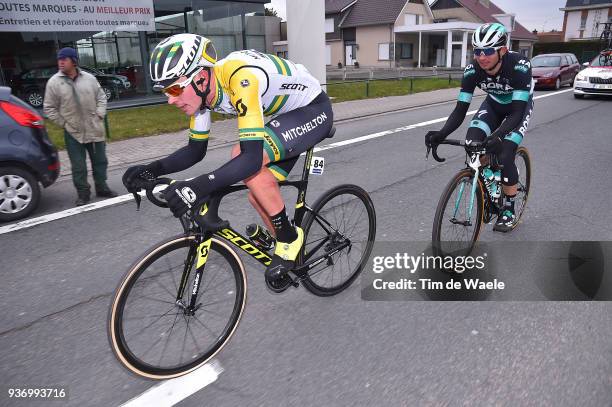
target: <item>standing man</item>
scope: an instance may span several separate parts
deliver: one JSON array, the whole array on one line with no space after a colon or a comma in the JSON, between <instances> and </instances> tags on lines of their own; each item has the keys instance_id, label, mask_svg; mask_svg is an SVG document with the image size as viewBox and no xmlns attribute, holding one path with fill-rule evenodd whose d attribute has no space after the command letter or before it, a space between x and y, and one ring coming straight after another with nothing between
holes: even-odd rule
<instances>
[{"instance_id":1,"label":"standing man","mask_svg":"<svg viewBox=\"0 0 612 407\"><path fill-rule=\"evenodd\" d=\"M75 49L67 47L60 50L57 55L59 72L49 79L46 85L44 104L44 113L51 120L63 128L66 147L72 168L73 182L77 191L76 207L90 203L90 186L87 180L86 152L89 153L97 197L116 197L116 193L110 190L106 182L108 162L105 151L105 132L103 120L106 113L106 95L94 76L78 68L78 56Z\"/></svg>"}]
</instances>

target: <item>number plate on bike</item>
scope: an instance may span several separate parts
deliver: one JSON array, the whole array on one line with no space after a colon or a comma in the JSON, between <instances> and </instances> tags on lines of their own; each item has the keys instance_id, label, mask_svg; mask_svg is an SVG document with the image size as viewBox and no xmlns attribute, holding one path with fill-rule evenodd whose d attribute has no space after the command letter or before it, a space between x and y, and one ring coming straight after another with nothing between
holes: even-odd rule
<instances>
[{"instance_id":1,"label":"number plate on bike","mask_svg":"<svg viewBox=\"0 0 612 407\"><path fill-rule=\"evenodd\" d=\"M310 170L310 174L318 175L322 175L324 171L324 158L322 157L315 157L313 156L311 160Z\"/></svg>"}]
</instances>

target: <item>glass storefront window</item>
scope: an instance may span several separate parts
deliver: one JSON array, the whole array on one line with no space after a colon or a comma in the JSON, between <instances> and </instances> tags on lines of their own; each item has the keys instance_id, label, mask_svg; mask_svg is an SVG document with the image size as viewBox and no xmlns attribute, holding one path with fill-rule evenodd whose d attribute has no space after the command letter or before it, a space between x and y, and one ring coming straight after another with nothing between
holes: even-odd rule
<instances>
[{"instance_id":1,"label":"glass storefront window","mask_svg":"<svg viewBox=\"0 0 612 407\"><path fill-rule=\"evenodd\" d=\"M155 15L155 32L126 32L122 31L88 32L0 32L0 85L4 84L12 87L14 93L22 97L29 89L25 89L27 81L29 87L37 87L39 92L43 92L46 80L35 81L27 78L44 71L47 79L57 71L55 54L60 47L71 46L78 50L80 65L102 79L112 82L118 89L112 95L113 100L139 97L151 93L147 70L148 58L154 47L163 39L174 34L186 32L195 33L208 37L213 41L221 58L236 50L251 48L266 52L266 45L264 7L265 0L240 1L185 0L153 0Z\"/></svg>"}]
</instances>

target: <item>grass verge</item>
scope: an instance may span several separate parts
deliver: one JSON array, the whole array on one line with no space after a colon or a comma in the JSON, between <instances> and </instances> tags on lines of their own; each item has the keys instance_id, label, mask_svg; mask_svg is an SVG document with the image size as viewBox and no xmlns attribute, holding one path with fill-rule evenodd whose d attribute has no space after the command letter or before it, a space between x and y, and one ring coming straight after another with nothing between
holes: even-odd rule
<instances>
[{"instance_id":1,"label":"grass verge","mask_svg":"<svg viewBox=\"0 0 612 407\"><path fill-rule=\"evenodd\" d=\"M166 105L155 105L142 107L108 111L108 120L111 142L130 138L155 135L183 130L189 128L189 118L181 111L174 106ZM337 82L327 84L327 91L335 103L344 101L402 95L460 86L460 81L454 80L449 82L448 78L417 78L412 80L408 79L394 80L377 80L369 82L351 82L347 83ZM65 149L63 130L48 120L44 120L50 137L55 146L60 149ZM224 120L230 116L213 113L213 121Z\"/></svg>"}]
</instances>

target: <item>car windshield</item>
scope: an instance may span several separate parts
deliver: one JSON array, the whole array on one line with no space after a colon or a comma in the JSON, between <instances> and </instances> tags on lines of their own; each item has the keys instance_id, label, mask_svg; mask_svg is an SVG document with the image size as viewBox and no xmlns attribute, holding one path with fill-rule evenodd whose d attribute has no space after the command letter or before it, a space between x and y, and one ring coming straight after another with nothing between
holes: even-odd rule
<instances>
[{"instance_id":1,"label":"car windshield","mask_svg":"<svg viewBox=\"0 0 612 407\"><path fill-rule=\"evenodd\" d=\"M557 56L543 57L545 56L539 57L539 56L532 59L532 67L558 67L560 66L561 58Z\"/></svg>"},{"instance_id":2,"label":"car windshield","mask_svg":"<svg viewBox=\"0 0 612 407\"><path fill-rule=\"evenodd\" d=\"M590 64L590 66L595 67L599 67L604 66L608 67L612 66L612 56L608 57L606 62L606 58L604 57L596 56Z\"/></svg>"}]
</instances>

